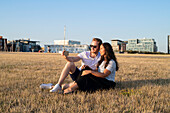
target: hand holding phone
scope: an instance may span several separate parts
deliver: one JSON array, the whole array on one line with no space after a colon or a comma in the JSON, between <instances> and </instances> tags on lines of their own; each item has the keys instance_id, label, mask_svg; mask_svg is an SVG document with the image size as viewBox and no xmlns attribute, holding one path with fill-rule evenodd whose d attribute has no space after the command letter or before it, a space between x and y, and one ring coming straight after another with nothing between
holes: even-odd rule
<instances>
[{"instance_id":1,"label":"hand holding phone","mask_svg":"<svg viewBox=\"0 0 170 113\"><path fill-rule=\"evenodd\" d=\"M69 52L64 50L62 53L62 56L68 56L69 54Z\"/></svg>"}]
</instances>

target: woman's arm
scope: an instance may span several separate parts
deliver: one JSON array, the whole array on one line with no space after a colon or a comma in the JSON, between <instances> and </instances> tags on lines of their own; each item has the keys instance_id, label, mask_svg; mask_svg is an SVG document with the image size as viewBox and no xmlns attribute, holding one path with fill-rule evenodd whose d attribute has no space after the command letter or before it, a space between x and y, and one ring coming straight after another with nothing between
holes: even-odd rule
<instances>
[{"instance_id":1,"label":"woman's arm","mask_svg":"<svg viewBox=\"0 0 170 113\"><path fill-rule=\"evenodd\" d=\"M97 71L91 70L84 70L81 76L84 76L91 73L93 75L97 77L104 78L111 74L111 71L110 71L106 69L105 69L103 73Z\"/></svg>"}]
</instances>

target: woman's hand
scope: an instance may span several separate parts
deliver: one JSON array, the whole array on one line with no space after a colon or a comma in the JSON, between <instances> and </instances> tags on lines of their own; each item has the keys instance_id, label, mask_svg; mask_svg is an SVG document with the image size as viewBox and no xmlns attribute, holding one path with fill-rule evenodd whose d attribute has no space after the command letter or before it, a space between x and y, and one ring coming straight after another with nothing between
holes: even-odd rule
<instances>
[{"instance_id":1,"label":"woman's hand","mask_svg":"<svg viewBox=\"0 0 170 113\"><path fill-rule=\"evenodd\" d=\"M86 68L92 69L87 65L83 65L81 68L81 70L85 69Z\"/></svg>"},{"instance_id":2,"label":"woman's hand","mask_svg":"<svg viewBox=\"0 0 170 113\"><path fill-rule=\"evenodd\" d=\"M85 70L83 71L81 76L84 76L90 74L92 70Z\"/></svg>"}]
</instances>

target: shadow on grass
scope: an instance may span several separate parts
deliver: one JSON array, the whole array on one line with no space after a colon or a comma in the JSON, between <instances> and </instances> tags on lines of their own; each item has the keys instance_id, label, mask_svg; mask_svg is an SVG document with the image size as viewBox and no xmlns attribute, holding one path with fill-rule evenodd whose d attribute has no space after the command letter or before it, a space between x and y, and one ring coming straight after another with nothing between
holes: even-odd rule
<instances>
[{"instance_id":1,"label":"shadow on grass","mask_svg":"<svg viewBox=\"0 0 170 113\"><path fill-rule=\"evenodd\" d=\"M142 87L143 86L152 84L153 85L169 85L170 83L170 79L155 79L151 80L150 79L146 80L141 80L127 81L120 81L116 82L116 88L124 89L129 88L133 88Z\"/></svg>"}]
</instances>

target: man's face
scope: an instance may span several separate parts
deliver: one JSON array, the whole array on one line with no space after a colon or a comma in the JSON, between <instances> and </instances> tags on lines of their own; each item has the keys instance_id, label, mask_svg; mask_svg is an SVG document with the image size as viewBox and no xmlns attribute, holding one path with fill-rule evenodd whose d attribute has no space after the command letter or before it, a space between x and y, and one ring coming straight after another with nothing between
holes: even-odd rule
<instances>
[{"instance_id":1,"label":"man's face","mask_svg":"<svg viewBox=\"0 0 170 113\"><path fill-rule=\"evenodd\" d=\"M98 42L96 41L92 41L90 46L91 48L91 52L94 53L98 53L99 51L99 47L100 49Z\"/></svg>"}]
</instances>

